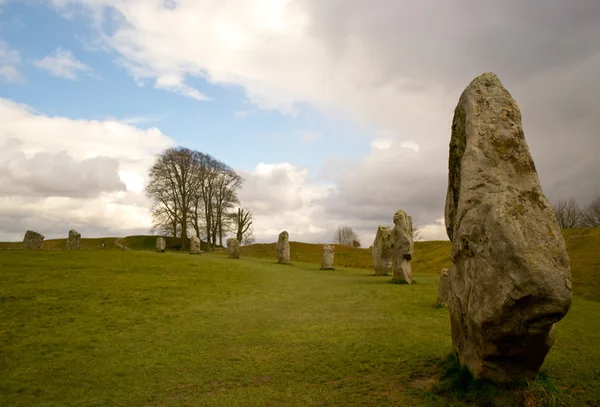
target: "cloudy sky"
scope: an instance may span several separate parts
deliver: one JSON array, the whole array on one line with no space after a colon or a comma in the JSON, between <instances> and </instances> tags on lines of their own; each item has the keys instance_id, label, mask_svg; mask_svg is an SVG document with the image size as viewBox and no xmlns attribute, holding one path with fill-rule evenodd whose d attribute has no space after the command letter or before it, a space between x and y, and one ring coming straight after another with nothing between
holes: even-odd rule
<instances>
[{"instance_id":1,"label":"cloudy sky","mask_svg":"<svg viewBox=\"0 0 600 407\"><path fill-rule=\"evenodd\" d=\"M385 0L0 0L0 240L20 240L28 228L52 237L64 237L72 226L86 236L146 234L150 227L149 204L142 190L154 155L171 146L180 145L208 153L237 169L247 179L240 198L254 214L257 241L272 242L281 230L288 229L292 241L329 242L336 226L352 226L368 247L378 224L392 224L393 213L400 207L409 213L425 239L447 239L442 219L446 192L448 148L453 110L463 89L479 73L495 71L521 107L525 133L545 192L550 200L573 197L584 204L600 193L600 2L596 0L416 1Z\"/></svg>"}]
</instances>

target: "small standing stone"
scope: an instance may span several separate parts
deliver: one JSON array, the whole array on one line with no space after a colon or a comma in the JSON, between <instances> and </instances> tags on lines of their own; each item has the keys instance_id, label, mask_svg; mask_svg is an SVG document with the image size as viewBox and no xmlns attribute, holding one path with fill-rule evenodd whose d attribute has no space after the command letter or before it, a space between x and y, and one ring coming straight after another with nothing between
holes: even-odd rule
<instances>
[{"instance_id":1,"label":"small standing stone","mask_svg":"<svg viewBox=\"0 0 600 407\"><path fill-rule=\"evenodd\" d=\"M201 248L200 239L196 236L192 236L190 240L190 248L189 250L190 254L200 254L201 252Z\"/></svg>"},{"instance_id":2,"label":"small standing stone","mask_svg":"<svg viewBox=\"0 0 600 407\"><path fill-rule=\"evenodd\" d=\"M323 248L322 261L321 266L321 270L332 270L333 268L334 262L334 258L335 246L329 245L324 245Z\"/></svg>"},{"instance_id":3,"label":"small standing stone","mask_svg":"<svg viewBox=\"0 0 600 407\"><path fill-rule=\"evenodd\" d=\"M71 229L68 234L67 245L67 250L76 250L80 248L80 242L81 234L76 231L73 229Z\"/></svg>"},{"instance_id":4,"label":"small standing stone","mask_svg":"<svg viewBox=\"0 0 600 407\"><path fill-rule=\"evenodd\" d=\"M276 251L279 264L280 263L286 264L290 263L290 254L289 235L287 231L284 231L279 234L278 241L276 247Z\"/></svg>"},{"instance_id":5,"label":"small standing stone","mask_svg":"<svg viewBox=\"0 0 600 407\"><path fill-rule=\"evenodd\" d=\"M227 241L227 246L229 257L230 258L236 258L236 259L240 257L240 245L239 241L235 238L229 238Z\"/></svg>"},{"instance_id":6,"label":"small standing stone","mask_svg":"<svg viewBox=\"0 0 600 407\"><path fill-rule=\"evenodd\" d=\"M36 232L29 230L25 232L25 234L23 242L23 246L24 248L29 250L34 249L39 249L45 237L45 236Z\"/></svg>"},{"instance_id":7,"label":"small standing stone","mask_svg":"<svg viewBox=\"0 0 600 407\"><path fill-rule=\"evenodd\" d=\"M377 232L372 247L372 251L375 273L376 276L384 276L392 273L392 259L393 253L392 246L393 248L392 232L391 228L387 226L378 226Z\"/></svg>"},{"instance_id":8,"label":"small standing stone","mask_svg":"<svg viewBox=\"0 0 600 407\"><path fill-rule=\"evenodd\" d=\"M412 218L407 215L403 210L398 210L394 216L394 222L395 226L393 230L393 263L394 274L392 282L400 284L412 284L412 272L410 262L412 259L414 248L414 244L412 236Z\"/></svg>"},{"instance_id":9,"label":"small standing stone","mask_svg":"<svg viewBox=\"0 0 600 407\"><path fill-rule=\"evenodd\" d=\"M156 251L159 252L164 252L166 248L166 241L164 237L158 237L156 240Z\"/></svg>"},{"instance_id":10,"label":"small standing stone","mask_svg":"<svg viewBox=\"0 0 600 407\"><path fill-rule=\"evenodd\" d=\"M445 306L448 306L448 298L450 286L449 273L449 269L445 268L441 271L439 283L438 290L437 304Z\"/></svg>"}]
</instances>

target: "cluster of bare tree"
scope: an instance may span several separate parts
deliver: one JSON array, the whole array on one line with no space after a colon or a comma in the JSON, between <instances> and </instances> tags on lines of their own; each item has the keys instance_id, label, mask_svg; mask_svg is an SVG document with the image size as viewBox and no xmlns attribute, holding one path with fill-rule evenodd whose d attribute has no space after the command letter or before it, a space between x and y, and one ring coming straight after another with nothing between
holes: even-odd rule
<instances>
[{"instance_id":1,"label":"cluster of bare tree","mask_svg":"<svg viewBox=\"0 0 600 407\"><path fill-rule=\"evenodd\" d=\"M213 248L218 244L222 246L224 237L230 233L235 233L240 242L252 240L252 215L248 210L239 208L237 212L231 211L240 205L237 193L244 180L229 166L207 154L181 147L167 149L155 157L155 161L149 171L149 182L146 188L146 193L153 202L153 233L181 238L181 245L184 250L188 248L189 238L192 234L205 241Z\"/></svg>"},{"instance_id":2,"label":"cluster of bare tree","mask_svg":"<svg viewBox=\"0 0 600 407\"><path fill-rule=\"evenodd\" d=\"M587 207L581 207L573 197L567 200L560 200L551 205L556 215L559 225L563 229L582 227L600 227L600 196L594 199Z\"/></svg>"},{"instance_id":3,"label":"cluster of bare tree","mask_svg":"<svg viewBox=\"0 0 600 407\"><path fill-rule=\"evenodd\" d=\"M358 247L361 245L358 237L351 227L343 226L338 227L333 236L333 243L336 244L351 246Z\"/></svg>"}]
</instances>

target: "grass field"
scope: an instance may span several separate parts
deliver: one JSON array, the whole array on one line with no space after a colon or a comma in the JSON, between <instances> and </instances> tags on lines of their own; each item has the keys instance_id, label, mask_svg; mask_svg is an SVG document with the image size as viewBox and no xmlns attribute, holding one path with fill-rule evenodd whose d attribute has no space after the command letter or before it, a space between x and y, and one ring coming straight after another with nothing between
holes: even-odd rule
<instances>
[{"instance_id":1,"label":"grass field","mask_svg":"<svg viewBox=\"0 0 600 407\"><path fill-rule=\"evenodd\" d=\"M0 406L216 406L477 405L482 400L474 387L471 392L448 391L448 383L440 378L447 368L451 342L447 309L435 307L439 269L449 264L448 242L417 243L414 265L416 285L406 286L389 284L390 277L373 277L367 249L337 248L335 271L319 271L320 246L292 243L292 265L277 265L274 259L274 245L253 245L242 249L243 259L227 259L223 251L195 256L177 252L158 253L132 250L28 251L0 249ZM549 405L550 398L564 405L600 406L600 297L596 278L599 268L599 230L575 230L565 232L573 267L574 297L572 310L558 325L557 340L542 369L543 377L525 388L488 396L499 406L524 399L532 405Z\"/></svg>"}]
</instances>

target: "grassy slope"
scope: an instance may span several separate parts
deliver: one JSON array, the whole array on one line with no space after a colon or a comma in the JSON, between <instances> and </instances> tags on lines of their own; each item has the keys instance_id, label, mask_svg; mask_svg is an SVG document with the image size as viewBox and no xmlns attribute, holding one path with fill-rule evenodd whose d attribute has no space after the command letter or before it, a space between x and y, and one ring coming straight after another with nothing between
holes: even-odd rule
<instances>
[{"instance_id":1,"label":"grassy slope","mask_svg":"<svg viewBox=\"0 0 600 407\"><path fill-rule=\"evenodd\" d=\"M148 406L206 405L223 406L423 405L445 405L446 401L422 388L439 376L435 368L450 350L450 334L447 310L433 307L437 290L437 276L432 273L415 274L418 284L411 286L391 285L388 278L372 277L369 270L338 267L335 271L319 272L317 264L297 262L288 266L257 258L227 259L223 253L195 256L173 252L164 254L134 251L33 251L0 251L0 405L21 406L81 405ZM559 325L557 340L542 369L576 405L600 403L600 304L576 296L571 311ZM451 405L464 405L450 399Z\"/></svg>"}]
</instances>

